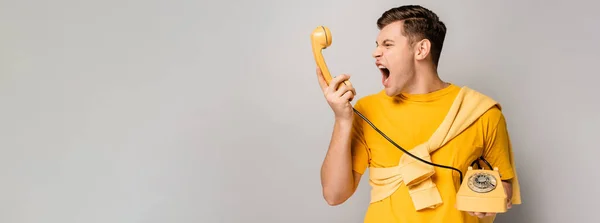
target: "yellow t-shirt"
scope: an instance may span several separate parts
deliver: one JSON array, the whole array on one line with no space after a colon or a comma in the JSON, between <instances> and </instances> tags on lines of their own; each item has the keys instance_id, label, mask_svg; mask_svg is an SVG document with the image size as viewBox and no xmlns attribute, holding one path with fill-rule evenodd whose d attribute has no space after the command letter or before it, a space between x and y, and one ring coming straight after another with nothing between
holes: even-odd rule
<instances>
[{"instance_id":1,"label":"yellow t-shirt","mask_svg":"<svg viewBox=\"0 0 600 223\"><path fill-rule=\"evenodd\" d=\"M445 88L431 93L414 95L404 94L395 98L387 96L384 91L361 98L354 107L389 137L404 149L408 150L428 140L444 119L461 87L452 84ZM494 167L498 167L503 181L514 177L514 172L510 158L510 143L505 120L499 108L495 107L488 111L472 125L459 135L431 155L432 162L457 168L465 174L469 165L481 155ZM364 219L364 223L398 223L427 222L478 223L479 219L455 208L455 202L456 194L460 186L460 180L456 171L435 166L435 173L431 178L437 186L443 201L442 205L434 209L429 209L416 212L406 187L403 183L398 190L384 200L371 203L368 208ZM360 117L357 114L354 118L351 147L352 153L353 170L359 173L364 174L368 167L390 167L398 165L399 159L403 152L389 142Z\"/></svg>"}]
</instances>

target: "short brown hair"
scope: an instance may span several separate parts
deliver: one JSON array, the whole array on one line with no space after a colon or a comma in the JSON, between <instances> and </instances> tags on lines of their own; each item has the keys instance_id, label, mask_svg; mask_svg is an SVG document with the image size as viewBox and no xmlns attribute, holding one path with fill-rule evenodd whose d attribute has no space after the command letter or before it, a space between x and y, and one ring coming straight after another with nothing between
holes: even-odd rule
<instances>
[{"instance_id":1,"label":"short brown hair","mask_svg":"<svg viewBox=\"0 0 600 223\"><path fill-rule=\"evenodd\" d=\"M407 36L411 45L423 39L428 39L431 43L431 54L433 62L437 67L441 53L446 32L446 26L435 13L428 9L418 5L405 5L399 7L393 8L383 13L381 17L377 21L377 25L379 29L382 29L389 24L398 21L403 21L403 31L402 35Z\"/></svg>"}]
</instances>

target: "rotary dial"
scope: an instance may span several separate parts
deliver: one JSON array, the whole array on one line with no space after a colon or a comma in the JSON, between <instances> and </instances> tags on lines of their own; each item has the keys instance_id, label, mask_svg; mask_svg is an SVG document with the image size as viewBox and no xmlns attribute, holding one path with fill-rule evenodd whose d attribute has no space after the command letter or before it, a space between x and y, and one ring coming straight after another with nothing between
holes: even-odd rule
<instances>
[{"instance_id":1,"label":"rotary dial","mask_svg":"<svg viewBox=\"0 0 600 223\"><path fill-rule=\"evenodd\" d=\"M492 175L487 173L476 173L470 177L468 181L468 185L471 190L475 192L482 193L486 193L492 191L495 187L496 189L497 182L496 178Z\"/></svg>"}]
</instances>

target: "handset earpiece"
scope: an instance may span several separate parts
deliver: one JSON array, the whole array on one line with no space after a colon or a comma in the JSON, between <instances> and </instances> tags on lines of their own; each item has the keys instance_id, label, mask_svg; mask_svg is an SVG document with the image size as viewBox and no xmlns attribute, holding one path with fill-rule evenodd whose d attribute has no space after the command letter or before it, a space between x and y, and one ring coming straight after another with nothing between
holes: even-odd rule
<instances>
[{"instance_id":1,"label":"handset earpiece","mask_svg":"<svg viewBox=\"0 0 600 223\"><path fill-rule=\"evenodd\" d=\"M322 54L322 50L330 46L332 42L332 36L330 30L325 26L319 26L314 29L311 35L311 41L313 54L317 65L320 69L327 84L329 84L332 79L332 77L326 64L324 58ZM350 81L344 81L344 84L350 85Z\"/></svg>"}]
</instances>

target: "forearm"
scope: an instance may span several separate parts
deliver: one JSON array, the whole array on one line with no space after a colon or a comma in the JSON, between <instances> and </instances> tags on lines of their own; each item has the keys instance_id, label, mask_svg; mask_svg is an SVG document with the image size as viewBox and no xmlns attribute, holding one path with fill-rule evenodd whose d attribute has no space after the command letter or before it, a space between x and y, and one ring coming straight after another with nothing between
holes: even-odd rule
<instances>
[{"instance_id":1,"label":"forearm","mask_svg":"<svg viewBox=\"0 0 600 223\"><path fill-rule=\"evenodd\" d=\"M352 169L352 163L350 145L351 144L350 137L352 129L352 119L348 120L336 120L334 126L330 144L321 169L321 181L323 189L323 196L330 205L336 205L342 203L346 200L353 194L355 189L354 176Z\"/></svg>"}]
</instances>

